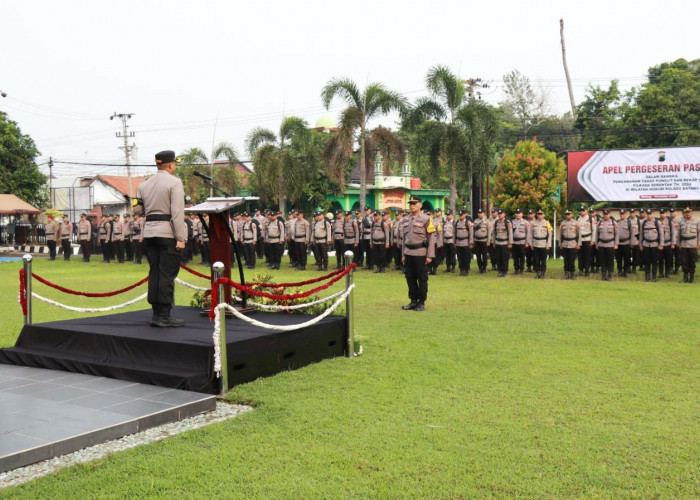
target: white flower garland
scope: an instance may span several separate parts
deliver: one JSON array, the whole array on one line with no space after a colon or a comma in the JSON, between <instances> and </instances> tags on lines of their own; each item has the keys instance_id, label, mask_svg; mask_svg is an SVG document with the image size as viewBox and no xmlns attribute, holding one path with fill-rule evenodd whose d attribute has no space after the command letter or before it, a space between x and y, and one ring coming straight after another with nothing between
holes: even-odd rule
<instances>
[{"instance_id":1,"label":"white flower garland","mask_svg":"<svg viewBox=\"0 0 700 500\"><path fill-rule=\"evenodd\" d=\"M179 278L175 278L175 282L189 288L200 291L208 291L212 289L209 287L201 287L194 285Z\"/></svg>"},{"instance_id":2,"label":"white flower garland","mask_svg":"<svg viewBox=\"0 0 700 500\"><path fill-rule=\"evenodd\" d=\"M47 303L70 311L87 313L106 312L115 310L129 306L146 298L148 294L145 293L133 299L122 304L100 308L82 308L70 306L60 303L51 299L46 298L32 291L32 297L36 298Z\"/></svg>"}]
</instances>

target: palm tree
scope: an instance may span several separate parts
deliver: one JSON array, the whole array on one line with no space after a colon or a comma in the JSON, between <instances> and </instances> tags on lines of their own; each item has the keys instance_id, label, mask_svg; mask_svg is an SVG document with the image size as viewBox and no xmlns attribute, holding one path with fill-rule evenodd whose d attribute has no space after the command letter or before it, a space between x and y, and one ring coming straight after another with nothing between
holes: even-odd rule
<instances>
[{"instance_id":1,"label":"palm tree","mask_svg":"<svg viewBox=\"0 0 700 500\"><path fill-rule=\"evenodd\" d=\"M414 147L416 154L427 159L432 168L437 169L446 168L449 179L450 195L450 209L455 210L456 206L458 177L470 178L476 169L479 173L488 166L485 154L490 151L493 140L495 136L497 123L490 108L480 101L468 98L465 84L449 68L438 65L429 70L426 77L426 86L430 95L417 100L414 106L404 115L403 128L415 134Z\"/></svg>"},{"instance_id":2,"label":"palm tree","mask_svg":"<svg viewBox=\"0 0 700 500\"><path fill-rule=\"evenodd\" d=\"M351 79L344 78L337 78L328 82L323 89L321 94L322 102L327 110L335 96L343 100L348 105L341 114L338 133L332 140L326 155L329 160L329 167L332 173L339 174L340 167L344 168L343 159L347 160L351 156L355 142L359 142L360 190L360 206L365 207L367 178L367 154L371 152L370 138L367 127L369 121L373 118L395 111L403 112L406 106L405 98L399 94L388 89L380 83L370 83L362 93Z\"/></svg>"},{"instance_id":3,"label":"palm tree","mask_svg":"<svg viewBox=\"0 0 700 500\"><path fill-rule=\"evenodd\" d=\"M239 161L237 152L231 144L226 142L221 142L214 147L211 161L202 149L195 147L185 150L181 156L181 162L177 172L183 182L186 194L195 199L206 196L206 191L200 178L194 176L194 171L208 166L215 185L233 195L240 187L240 181L235 171L235 166ZM228 169L213 169L214 163L222 158L228 160ZM208 190L210 196L214 196L211 186Z\"/></svg>"},{"instance_id":4,"label":"palm tree","mask_svg":"<svg viewBox=\"0 0 700 500\"><path fill-rule=\"evenodd\" d=\"M311 134L306 121L297 117L288 117L282 121L278 135L268 129L260 127L254 128L248 135L246 139L246 150L253 159L255 184L262 198L271 200L277 198L279 209L284 214L286 210L286 199L294 202L298 200L303 190L305 182L305 169L302 159L310 143Z\"/></svg>"}]
</instances>

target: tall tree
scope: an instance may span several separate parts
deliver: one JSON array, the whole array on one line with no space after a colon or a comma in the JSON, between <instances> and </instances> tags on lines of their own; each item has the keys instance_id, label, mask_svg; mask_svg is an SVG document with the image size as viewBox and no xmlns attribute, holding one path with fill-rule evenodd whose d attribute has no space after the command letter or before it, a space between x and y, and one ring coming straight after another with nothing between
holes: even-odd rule
<instances>
[{"instance_id":1,"label":"tall tree","mask_svg":"<svg viewBox=\"0 0 700 500\"><path fill-rule=\"evenodd\" d=\"M214 147L213 155L211 160L202 149L195 147L187 149L180 155L181 163L175 172L181 179L183 183L185 194L190 196L197 201L205 199L211 191L210 187L205 185L201 178L194 176L194 172L203 170L212 176L213 184L232 195L241 189L240 181L235 167L239 162L239 156L234 147L229 142L221 142ZM225 168L213 168L214 162L223 159L228 160Z\"/></svg>"},{"instance_id":2,"label":"tall tree","mask_svg":"<svg viewBox=\"0 0 700 500\"><path fill-rule=\"evenodd\" d=\"M45 206L48 201L47 178L40 172L35 160L39 153L33 140L30 136L22 133L17 123L9 119L6 113L0 111L0 192L13 194L33 205L40 207Z\"/></svg>"},{"instance_id":3,"label":"tall tree","mask_svg":"<svg viewBox=\"0 0 700 500\"><path fill-rule=\"evenodd\" d=\"M311 134L306 121L297 117L288 117L282 121L278 135L268 129L260 127L254 128L246 138L246 150L253 159L254 173L254 184L259 195L266 200L277 200L279 209L284 214L286 210L286 201L296 202L303 192L306 179L305 166L302 159L309 149Z\"/></svg>"},{"instance_id":4,"label":"tall tree","mask_svg":"<svg viewBox=\"0 0 700 500\"><path fill-rule=\"evenodd\" d=\"M449 178L450 198L450 208L455 211L458 194L457 187L460 180L465 181L468 190L471 176L475 175L479 179L487 170L493 155L493 144L498 131L498 123L493 110L481 101L476 99L468 99L465 84L447 67L438 65L429 70L426 77L426 86L429 92L429 97L419 98L404 116L403 128L413 134L412 153L425 159L435 172L444 168Z\"/></svg>"},{"instance_id":5,"label":"tall tree","mask_svg":"<svg viewBox=\"0 0 700 500\"><path fill-rule=\"evenodd\" d=\"M519 141L513 149L506 150L500 160L495 175L494 199L497 206L512 213L516 208L527 209L541 209L550 214L554 209L561 210L561 204L556 202L552 197L560 184L565 190L566 166L562 158L557 158L555 153L546 150L542 144L534 140ZM562 193L562 201L566 194Z\"/></svg>"},{"instance_id":6,"label":"tall tree","mask_svg":"<svg viewBox=\"0 0 700 500\"><path fill-rule=\"evenodd\" d=\"M398 93L390 90L380 83L370 83L362 92L352 80L345 78L337 78L328 82L322 90L321 96L324 106L328 109L333 99L337 97L343 100L347 105L341 114L338 133L333 142L333 148L328 151L328 156L333 162L331 167L335 172L339 172L339 166L351 156L355 141L359 144L360 193L360 203L362 207L366 206L367 179L371 174L367 168L367 155L371 150L371 138L368 132L368 124L370 120L394 111L403 112L406 106L405 98Z\"/></svg>"},{"instance_id":7,"label":"tall tree","mask_svg":"<svg viewBox=\"0 0 700 500\"><path fill-rule=\"evenodd\" d=\"M530 128L537 125L543 121L551 114L550 97L550 92L542 86L534 87L529 78L521 73L516 69L503 76L504 86L504 91L506 98L502 104L503 108L513 116L517 121L523 134L527 134Z\"/></svg>"}]
</instances>

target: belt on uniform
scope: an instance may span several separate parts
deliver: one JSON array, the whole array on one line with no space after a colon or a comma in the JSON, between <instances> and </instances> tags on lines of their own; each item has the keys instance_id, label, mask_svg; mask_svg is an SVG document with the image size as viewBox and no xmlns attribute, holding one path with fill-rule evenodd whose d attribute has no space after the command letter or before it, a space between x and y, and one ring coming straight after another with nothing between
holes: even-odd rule
<instances>
[{"instance_id":1,"label":"belt on uniform","mask_svg":"<svg viewBox=\"0 0 700 500\"><path fill-rule=\"evenodd\" d=\"M62 237L61 240L68 240L69 238L67 235L66 237Z\"/></svg>"},{"instance_id":2,"label":"belt on uniform","mask_svg":"<svg viewBox=\"0 0 700 500\"><path fill-rule=\"evenodd\" d=\"M416 245L408 244L406 242L405 247L412 250L423 248L427 248L428 247L428 243L429 242L425 241L420 244Z\"/></svg>"},{"instance_id":3,"label":"belt on uniform","mask_svg":"<svg viewBox=\"0 0 700 500\"><path fill-rule=\"evenodd\" d=\"M534 236L532 237L536 240L544 240L548 239L548 236L542 237L538 237Z\"/></svg>"},{"instance_id":4,"label":"belt on uniform","mask_svg":"<svg viewBox=\"0 0 700 500\"><path fill-rule=\"evenodd\" d=\"M454 238L451 236L449 237L444 237L444 241L450 241Z\"/></svg>"},{"instance_id":5,"label":"belt on uniform","mask_svg":"<svg viewBox=\"0 0 700 500\"><path fill-rule=\"evenodd\" d=\"M163 221L170 221L172 217L171 216L170 214L154 214L150 215L146 215L146 222Z\"/></svg>"},{"instance_id":6,"label":"belt on uniform","mask_svg":"<svg viewBox=\"0 0 700 500\"><path fill-rule=\"evenodd\" d=\"M373 240L371 241L375 244L384 244L387 242L384 240Z\"/></svg>"},{"instance_id":7,"label":"belt on uniform","mask_svg":"<svg viewBox=\"0 0 700 500\"><path fill-rule=\"evenodd\" d=\"M78 234L82 235L86 235L90 233L87 232L82 232Z\"/></svg>"},{"instance_id":8,"label":"belt on uniform","mask_svg":"<svg viewBox=\"0 0 700 500\"><path fill-rule=\"evenodd\" d=\"M612 242L614 241L614 237L613 239L605 239L599 238L599 242L606 243Z\"/></svg>"},{"instance_id":9,"label":"belt on uniform","mask_svg":"<svg viewBox=\"0 0 700 500\"><path fill-rule=\"evenodd\" d=\"M508 238L495 238L497 242L498 241L508 241Z\"/></svg>"},{"instance_id":10,"label":"belt on uniform","mask_svg":"<svg viewBox=\"0 0 700 500\"><path fill-rule=\"evenodd\" d=\"M336 232L333 234L338 235L343 235L343 232Z\"/></svg>"},{"instance_id":11,"label":"belt on uniform","mask_svg":"<svg viewBox=\"0 0 700 500\"><path fill-rule=\"evenodd\" d=\"M514 242L517 241L523 241L527 239L524 237L522 238L513 238Z\"/></svg>"},{"instance_id":12,"label":"belt on uniform","mask_svg":"<svg viewBox=\"0 0 700 500\"><path fill-rule=\"evenodd\" d=\"M321 238L314 238L316 242L328 241L327 240L327 238L325 237Z\"/></svg>"},{"instance_id":13,"label":"belt on uniform","mask_svg":"<svg viewBox=\"0 0 700 500\"><path fill-rule=\"evenodd\" d=\"M251 238L244 238L244 241L253 241L253 240L252 236Z\"/></svg>"},{"instance_id":14,"label":"belt on uniform","mask_svg":"<svg viewBox=\"0 0 700 500\"><path fill-rule=\"evenodd\" d=\"M478 242L487 242L487 239L483 238L475 238L475 241Z\"/></svg>"},{"instance_id":15,"label":"belt on uniform","mask_svg":"<svg viewBox=\"0 0 700 500\"><path fill-rule=\"evenodd\" d=\"M469 239L468 235L467 237L457 237L456 239L461 241L464 240Z\"/></svg>"},{"instance_id":16,"label":"belt on uniform","mask_svg":"<svg viewBox=\"0 0 700 500\"><path fill-rule=\"evenodd\" d=\"M697 236L682 236L681 234L681 240L686 241L688 241L697 239Z\"/></svg>"},{"instance_id":17,"label":"belt on uniform","mask_svg":"<svg viewBox=\"0 0 700 500\"><path fill-rule=\"evenodd\" d=\"M586 234L581 234L582 239L583 238L588 237L592 235L592 233L588 233Z\"/></svg>"},{"instance_id":18,"label":"belt on uniform","mask_svg":"<svg viewBox=\"0 0 700 500\"><path fill-rule=\"evenodd\" d=\"M619 240L619 243L624 243L629 241L631 239L629 238L625 239L623 239Z\"/></svg>"},{"instance_id":19,"label":"belt on uniform","mask_svg":"<svg viewBox=\"0 0 700 500\"><path fill-rule=\"evenodd\" d=\"M562 235L561 240L564 241L572 241L578 239L575 237L563 237Z\"/></svg>"}]
</instances>

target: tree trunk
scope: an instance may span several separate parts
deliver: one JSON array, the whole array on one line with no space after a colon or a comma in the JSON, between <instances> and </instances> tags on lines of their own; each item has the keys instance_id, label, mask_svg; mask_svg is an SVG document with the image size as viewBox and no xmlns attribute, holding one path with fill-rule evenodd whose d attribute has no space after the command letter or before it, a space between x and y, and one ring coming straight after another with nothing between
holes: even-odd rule
<instances>
[{"instance_id":1,"label":"tree trunk","mask_svg":"<svg viewBox=\"0 0 700 500\"><path fill-rule=\"evenodd\" d=\"M361 128L360 141L359 163L360 167L360 196L359 200L360 204L360 209L364 210L366 203L366 191L367 187L366 176L366 169L365 146L365 130Z\"/></svg>"},{"instance_id":2,"label":"tree trunk","mask_svg":"<svg viewBox=\"0 0 700 500\"><path fill-rule=\"evenodd\" d=\"M450 208L455 214L456 208L457 188L456 171L456 167L453 161L450 167Z\"/></svg>"},{"instance_id":3,"label":"tree trunk","mask_svg":"<svg viewBox=\"0 0 700 500\"><path fill-rule=\"evenodd\" d=\"M286 204L285 195L284 178L283 173L280 167L278 174L278 204L279 210L283 215L286 220Z\"/></svg>"}]
</instances>

